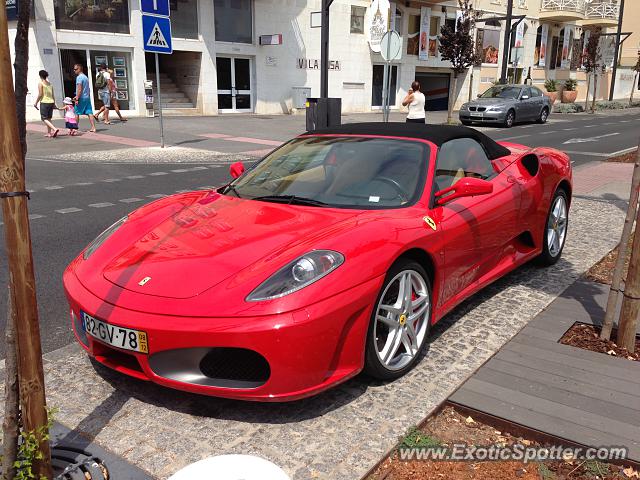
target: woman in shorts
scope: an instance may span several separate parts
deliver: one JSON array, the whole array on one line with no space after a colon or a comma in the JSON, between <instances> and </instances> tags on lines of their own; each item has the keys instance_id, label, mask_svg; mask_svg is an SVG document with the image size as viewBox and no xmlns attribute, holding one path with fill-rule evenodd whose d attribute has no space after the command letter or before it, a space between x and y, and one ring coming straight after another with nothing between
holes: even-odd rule
<instances>
[{"instance_id":1,"label":"woman in shorts","mask_svg":"<svg viewBox=\"0 0 640 480\"><path fill-rule=\"evenodd\" d=\"M48 72L40 69L39 74L41 80L38 85L38 96L34 105L34 107L40 111L41 119L47 127L48 133L44 136L53 138L56 137L59 131L51 122L53 112L56 107L54 94L52 85L48 80Z\"/></svg>"}]
</instances>

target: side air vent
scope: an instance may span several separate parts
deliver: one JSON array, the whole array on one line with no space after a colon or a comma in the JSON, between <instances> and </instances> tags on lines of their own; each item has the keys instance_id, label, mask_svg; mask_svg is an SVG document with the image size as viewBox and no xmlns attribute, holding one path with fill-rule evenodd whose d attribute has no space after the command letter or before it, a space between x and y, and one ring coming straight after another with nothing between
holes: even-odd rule
<instances>
[{"instance_id":1,"label":"side air vent","mask_svg":"<svg viewBox=\"0 0 640 480\"><path fill-rule=\"evenodd\" d=\"M532 177L538 173L539 167L539 162L538 158L534 155L527 155L520 161L523 166Z\"/></svg>"}]
</instances>

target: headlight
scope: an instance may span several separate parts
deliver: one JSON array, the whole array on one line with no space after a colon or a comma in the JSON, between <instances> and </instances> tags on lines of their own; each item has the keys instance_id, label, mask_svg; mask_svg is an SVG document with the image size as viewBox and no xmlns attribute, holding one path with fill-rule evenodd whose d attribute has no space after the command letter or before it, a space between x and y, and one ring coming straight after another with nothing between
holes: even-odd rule
<instances>
[{"instance_id":1,"label":"headlight","mask_svg":"<svg viewBox=\"0 0 640 480\"><path fill-rule=\"evenodd\" d=\"M107 239L121 227L128 218L127 215L116 222L105 230L92 241L85 250L83 254L84 260L87 260Z\"/></svg>"},{"instance_id":2,"label":"headlight","mask_svg":"<svg viewBox=\"0 0 640 480\"><path fill-rule=\"evenodd\" d=\"M468 104L466 103L461 106L461 110L467 110L468 108Z\"/></svg>"},{"instance_id":3,"label":"headlight","mask_svg":"<svg viewBox=\"0 0 640 480\"><path fill-rule=\"evenodd\" d=\"M504 107L500 106L493 106L495 107L490 107L486 110L489 111L494 112L498 112L502 111Z\"/></svg>"},{"instance_id":4,"label":"headlight","mask_svg":"<svg viewBox=\"0 0 640 480\"><path fill-rule=\"evenodd\" d=\"M249 294L246 301L258 301L269 300L282 297L288 295L305 287L315 282L328 274L340 266L344 261L344 256L340 253L328 250L316 250L308 253L289 263L279 270Z\"/></svg>"}]
</instances>

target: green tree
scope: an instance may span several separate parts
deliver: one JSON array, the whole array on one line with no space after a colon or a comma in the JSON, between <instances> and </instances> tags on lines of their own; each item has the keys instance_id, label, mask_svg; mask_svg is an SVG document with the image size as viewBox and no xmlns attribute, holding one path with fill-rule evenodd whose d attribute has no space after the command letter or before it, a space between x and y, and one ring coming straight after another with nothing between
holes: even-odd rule
<instances>
[{"instance_id":1,"label":"green tree","mask_svg":"<svg viewBox=\"0 0 640 480\"><path fill-rule=\"evenodd\" d=\"M457 92L457 88L458 78L460 74L465 72L476 63L478 56L475 43L473 36L477 19L481 16L481 12L474 9L472 5L472 0L458 0L459 10L461 13L458 17L455 25L446 24L441 28L439 42L439 51L443 60L452 62L453 78L452 87L450 91L448 109L448 123L452 122L452 112Z\"/></svg>"}]
</instances>

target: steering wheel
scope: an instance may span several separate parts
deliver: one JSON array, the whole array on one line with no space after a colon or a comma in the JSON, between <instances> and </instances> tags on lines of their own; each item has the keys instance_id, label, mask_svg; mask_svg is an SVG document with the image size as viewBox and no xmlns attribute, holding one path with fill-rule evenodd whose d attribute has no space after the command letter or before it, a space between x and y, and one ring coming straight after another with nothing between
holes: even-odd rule
<instances>
[{"instance_id":1,"label":"steering wheel","mask_svg":"<svg viewBox=\"0 0 640 480\"><path fill-rule=\"evenodd\" d=\"M403 202L408 202L409 198L406 195L405 189L394 179L384 176L375 177L374 181L379 181L387 184L393 187L396 192L397 197Z\"/></svg>"}]
</instances>

